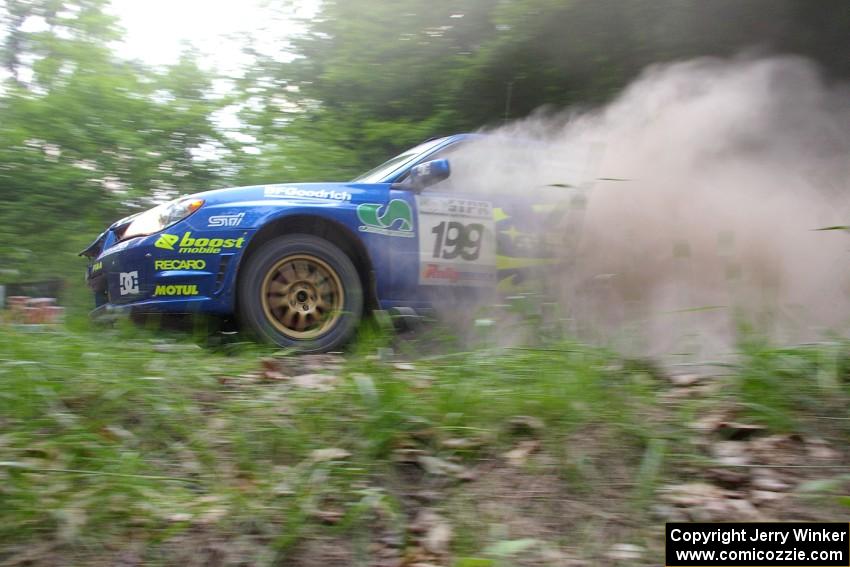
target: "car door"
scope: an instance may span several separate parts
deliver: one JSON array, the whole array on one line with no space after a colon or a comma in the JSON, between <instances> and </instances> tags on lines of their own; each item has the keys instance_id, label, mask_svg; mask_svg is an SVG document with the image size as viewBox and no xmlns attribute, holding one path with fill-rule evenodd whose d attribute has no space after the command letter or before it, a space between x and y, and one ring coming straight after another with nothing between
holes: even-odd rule
<instances>
[{"instance_id":1,"label":"car door","mask_svg":"<svg viewBox=\"0 0 850 567\"><path fill-rule=\"evenodd\" d=\"M507 294L545 291L545 280L563 276L575 254L587 188L569 183L536 183L507 185L467 155L458 152L463 143L439 148L412 167L447 159L450 170L461 169L461 175L452 174L446 179L415 190L402 178L392 191L412 209L416 236L414 242L403 243L394 251L397 287L411 301L443 302L447 297L463 295L463 290L482 296L484 292L496 290ZM508 162L521 167L526 162L518 158ZM482 185L481 178L492 180L492 185Z\"/></svg>"},{"instance_id":2,"label":"car door","mask_svg":"<svg viewBox=\"0 0 850 567\"><path fill-rule=\"evenodd\" d=\"M490 292L495 289L497 281L493 203L488 199L460 193L451 183L439 183L418 191L404 183L399 183L390 189L388 203L381 213L386 216L388 223L397 218L407 218L412 230L405 234L401 234L401 222L393 232L390 252L391 264L391 281L390 306L405 305L416 307L432 306L449 298Z\"/></svg>"}]
</instances>

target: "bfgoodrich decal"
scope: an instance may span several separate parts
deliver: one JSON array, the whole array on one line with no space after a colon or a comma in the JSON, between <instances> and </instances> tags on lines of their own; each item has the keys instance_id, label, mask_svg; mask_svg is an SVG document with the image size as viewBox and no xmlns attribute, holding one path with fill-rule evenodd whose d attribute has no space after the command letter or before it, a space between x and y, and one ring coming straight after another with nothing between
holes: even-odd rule
<instances>
[{"instance_id":1,"label":"bfgoodrich decal","mask_svg":"<svg viewBox=\"0 0 850 567\"><path fill-rule=\"evenodd\" d=\"M156 247L168 250L176 250L181 253L218 254L223 249L241 248L245 241L244 237L233 239L209 238L197 238L191 236L191 232L187 231L181 237L177 235L167 234L162 234L155 243Z\"/></svg>"},{"instance_id":2,"label":"bfgoodrich decal","mask_svg":"<svg viewBox=\"0 0 850 567\"><path fill-rule=\"evenodd\" d=\"M283 198L287 197L310 198L325 199L343 201L351 201L352 197L351 193L344 191L338 191L322 189L305 189L297 187L273 186L269 186L264 188L264 196L267 198Z\"/></svg>"}]
</instances>

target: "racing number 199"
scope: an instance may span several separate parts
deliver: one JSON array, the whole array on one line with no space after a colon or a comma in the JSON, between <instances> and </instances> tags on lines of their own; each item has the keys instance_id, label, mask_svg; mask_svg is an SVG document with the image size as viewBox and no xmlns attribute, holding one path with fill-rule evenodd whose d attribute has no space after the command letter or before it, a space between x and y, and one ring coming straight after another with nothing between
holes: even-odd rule
<instances>
[{"instance_id":1,"label":"racing number 199","mask_svg":"<svg viewBox=\"0 0 850 567\"><path fill-rule=\"evenodd\" d=\"M456 221L442 221L431 230L436 236L433 254L433 258L453 259L459 256L464 260L471 261L478 259L481 247L484 225L478 223L466 225Z\"/></svg>"}]
</instances>

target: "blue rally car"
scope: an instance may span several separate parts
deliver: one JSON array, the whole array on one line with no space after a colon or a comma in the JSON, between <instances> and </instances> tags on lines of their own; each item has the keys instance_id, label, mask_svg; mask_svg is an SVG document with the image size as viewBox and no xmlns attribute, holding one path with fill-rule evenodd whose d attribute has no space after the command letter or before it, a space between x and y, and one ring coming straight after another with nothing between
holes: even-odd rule
<instances>
[{"instance_id":1,"label":"blue rally car","mask_svg":"<svg viewBox=\"0 0 850 567\"><path fill-rule=\"evenodd\" d=\"M80 254L89 257L88 282L95 295L95 315L116 311L233 315L242 326L267 341L308 352L334 351L350 339L364 313L371 309L424 309L443 298L492 292L500 284L509 288L522 278L522 269L551 261L557 242L546 241L532 225L542 222L539 213L552 215L552 207L531 205L523 194L508 203L495 203L483 196L467 195L446 181L451 170L447 156L476 136L458 135L429 141L391 159L350 182L264 185L215 190L180 198L114 223Z\"/></svg>"}]
</instances>

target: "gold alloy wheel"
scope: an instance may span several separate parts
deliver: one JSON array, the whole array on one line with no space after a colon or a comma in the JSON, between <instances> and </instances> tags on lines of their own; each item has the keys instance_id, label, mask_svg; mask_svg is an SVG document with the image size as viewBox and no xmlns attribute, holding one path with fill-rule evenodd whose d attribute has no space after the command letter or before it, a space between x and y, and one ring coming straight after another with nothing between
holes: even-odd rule
<instances>
[{"instance_id":1,"label":"gold alloy wheel","mask_svg":"<svg viewBox=\"0 0 850 567\"><path fill-rule=\"evenodd\" d=\"M261 289L263 311L269 321L282 333L291 339L306 340L318 338L331 329L340 318L344 301L342 284L336 272L324 261L314 256L306 254L301 254L286 257L277 262L266 274Z\"/></svg>"}]
</instances>

